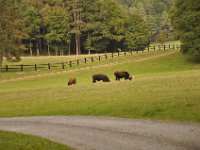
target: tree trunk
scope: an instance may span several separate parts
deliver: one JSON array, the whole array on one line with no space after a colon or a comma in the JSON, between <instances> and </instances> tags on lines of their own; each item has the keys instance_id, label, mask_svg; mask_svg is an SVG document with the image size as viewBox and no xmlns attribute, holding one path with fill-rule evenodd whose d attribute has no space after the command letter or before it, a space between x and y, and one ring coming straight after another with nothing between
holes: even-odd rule
<instances>
[{"instance_id":1,"label":"tree trunk","mask_svg":"<svg viewBox=\"0 0 200 150\"><path fill-rule=\"evenodd\" d=\"M63 56L63 50L60 50L60 56Z\"/></svg>"},{"instance_id":2,"label":"tree trunk","mask_svg":"<svg viewBox=\"0 0 200 150\"><path fill-rule=\"evenodd\" d=\"M40 54L39 47L39 42L40 40L35 41L37 42L37 56L41 55Z\"/></svg>"},{"instance_id":3,"label":"tree trunk","mask_svg":"<svg viewBox=\"0 0 200 150\"><path fill-rule=\"evenodd\" d=\"M46 47L47 49L46 45L47 41L46 43L45 37L44 39L46 33L45 32L45 26L43 24L43 31L42 29L43 33L43 48L45 55L47 50Z\"/></svg>"},{"instance_id":4,"label":"tree trunk","mask_svg":"<svg viewBox=\"0 0 200 150\"><path fill-rule=\"evenodd\" d=\"M0 71L1 73L1 68L3 61L3 51L0 51Z\"/></svg>"},{"instance_id":5,"label":"tree trunk","mask_svg":"<svg viewBox=\"0 0 200 150\"><path fill-rule=\"evenodd\" d=\"M29 42L30 46L29 44L30 48L30 50L29 48L30 52L30 56L32 56L32 43L30 38L30 44Z\"/></svg>"},{"instance_id":6,"label":"tree trunk","mask_svg":"<svg viewBox=\"0 0 200 150\"><path fill-rule=\"evenodd\" d=\"M50 53L49 44L47 45L48 49L48 56L50 56Z\"/></svg>"},{"instance_id":7,"label":"tree trunk","mask_svg":"<svg viewBox=\"0 0 200 150\"><path fill-rule=\"evenodd\" d=\"M81 54L80 45L80 23L79 23L81 20L81 16L80 7L79 0L75 0L74 2L73 0L73 13L74 25L75 23L74 29L78 32L76 33L75 34L75 41L76 55L77 55Z\"/></svg>"},{"instance_id":8,"label":"tree trunk","mask_svg":"<svg viewBox=\"0 0 200 150\"><path fill-rule=\"evenodd\" d=\"M56 56L58 56L58 48L56 47L55 53L56 51Z\"/></svg>"},{"instance_id":9,"label":"tree trunk","mask_svg":"<svg viewBox=\"0 0 200 150\"><path fill-rule=\"evenodd\" d=\"M42 40L42 39L43 38L39 38L39 49L40 53L44 54L43 53Z\"/></svg>"},{"instance_id":10,"label":"tree trunk","mask_svg":"<svg viewBox=\"0 0 200 150\"><path fill-rule=\"evenodd\" d=\"M37 48L37 56L41 55L40 54L39 52L39 48Z\"/></svg>"},{"instance_id":11,"label":"tree trunk","mask_svg":"<svg viewBox=\"0 0 200 150\"><path fill-rule=\"evenodd\" d=\"M76 40L76 55L79 55L81 53L80 50L80 34L77 33L75 36Z\"/></svg>"},{"instance_id":12,"label":"tree trunk","mask_svg":"<svg viewBox=\"0 0 200 150\"><path fill-rule=\"evenodd\" d=\"M71 42L69 42L68 49L68 55L71 55Z\"/></svg>"}]
</instances>

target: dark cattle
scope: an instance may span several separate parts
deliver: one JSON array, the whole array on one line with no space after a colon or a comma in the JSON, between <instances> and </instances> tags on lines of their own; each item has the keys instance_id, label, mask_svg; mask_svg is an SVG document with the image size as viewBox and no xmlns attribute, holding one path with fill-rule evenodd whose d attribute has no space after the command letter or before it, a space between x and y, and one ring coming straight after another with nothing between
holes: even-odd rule
<instances>
[{"instance_id":1,"label":"dark cattle","mask_svg":"<svg viewBox=\"0 0 200 150\"><path fill-rule=\"evenodd\" d=\"M128 72L124 71L117 71L115 72L114 73L114 74L116 78L116 80L119 80L119 82L121 78L124 78L125 80L130 79L128 80L132 80L132 76L130 76Z\"/></svg>"},{"instance_id":2,"label":"dark cattle","mask_svg":"<svg viewBox=\"0 0 200 150\"><path fill-rule=\"evenodd\" d=\"M70 78L68 81L68 85L73 85L74 84L75 86L76 82L76 78Z\"/></svg>"},{"instance_id":3,"label":"dark cattle","mask_svg":"<svg viewBox=\"0 0 200 150\"><path fill-rule=\"evenodd\" d=\"M93 80L93 84L94 83L97 81L110 82L110 80L106 75L102 74L96 74L92 76Z\"/></svg>"}]
</instances>

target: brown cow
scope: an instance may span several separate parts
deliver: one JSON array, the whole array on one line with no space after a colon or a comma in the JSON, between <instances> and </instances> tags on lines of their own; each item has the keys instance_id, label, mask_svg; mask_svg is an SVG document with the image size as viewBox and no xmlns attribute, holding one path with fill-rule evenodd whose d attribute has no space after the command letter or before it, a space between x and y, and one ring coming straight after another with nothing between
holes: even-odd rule
<instances>
[{"instance_id":1,"label":"brown cow","mask_svg":"<svg viewBox=\"0 0 200 150\"><path fill-rule=\"evenodd\" d=\"M68 81L68 85L73 85L74 84L75 86L76 82L76 78L70 78Z\"/></svg>"},{"instance_id":2,"label":"brown cow","mask_svg":"<svg viewBox=\"0 0 200 150\"><path fill-rule=\"evenodd\" d=\"M116 80L119 80L119 82L121 78L124 78L125 80L130 79L128 80L132 80L132 76L130 76L128 72L124 71L115 71L114 74L116 78Z\"/></svg>"},{"instance_id":3,"label":"brown cow","mask_svg":"<svg viewBox=\"0 0 200 150\"><path fill-rule=\"evenodd\" d=\"M97 81L101 81L102 80L104 82L110 82L110 80L106 75L102 74L96 74L92 76L93 80L93 84L94 83Z\"/></svg>"}]
</instances>

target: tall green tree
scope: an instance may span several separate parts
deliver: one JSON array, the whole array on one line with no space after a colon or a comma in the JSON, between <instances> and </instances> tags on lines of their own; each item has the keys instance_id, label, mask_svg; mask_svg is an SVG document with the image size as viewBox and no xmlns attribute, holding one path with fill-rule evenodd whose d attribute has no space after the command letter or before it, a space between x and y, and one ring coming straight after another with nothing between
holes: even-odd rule
<instances>
[{"instance_id":1,"label":"tall green tree","mask_svg":"<svg viewBox=\"0 0 200 150\"><path fill-rule=\"evenodd\" d=\"M37 51L37 56L39 56L42 49L42 39L44 35L43 31L45 26L44 23L44 17L46 13L46 5L45 0L21 0L23 5L23 9L22 9L24 19L26 27L25 25L25 27L27 34L28 32L29 37L29 41L30 47L29 46L30 52L31 53L32 53L31 48L30 50L32 43L30 42L34 42L35 43L36 53Z\"/></svg>"},{"instance_id":2,"label":"tall green tree","mask_svg":"<svg viewBox=\"0 0 200 150\"><path fill-rule=\"evenodd\" d=\"M23 17L25 25L25 29L28 35L29 43L29 49L31 57L33 53L32 49L33 45L33 41L36 41L37 39L40 35L40 26L42 21L40 15L39 17L39 13L33 8L35 7L29 7L27 8L26 8L23 14Z\"/></svg>"},{"instance_id":3,"label":"tall green tree","mask_svg":"<svg viewBox=\"0 0 200 150\"><path fill-rule=\"evenodd\" d=\"M144 50L145 48L145 47L149 46L150 42L150 33L147 25L141 17L137 15L131 15L128 20L127 25L126 23L125 40L125 44L126 44L128 49L131 50Z\"/></svg>"},{"instance_id":4,"label":"tall green tree","mask_svg":"<svg viewBox=\"0 0 200 150\"><path fill-rule=\"evenodd\" d=\"M159 33L159 31L165 29L168 35L170 35L168 39L168 40L172 40L169 38L172 38L172 26L169 20L168 12L172 7L172 0L127 0L117 0L119 1L124 5L130 6L129 7L129 13L132 14L136 15L136 14L141 16L147 24L151 34L151 41L155 41L157 36ZM167 16L167 21L166 19Z\"/></svg>"},{"instance_id":5,"label":"tall green tree","mask_svg":"<svg viewBox=\"0 0 200 150\"><path fill-rule=\"evenodd\" d=\"M86 47L95 50L106 50L108 47L113 50L117 48L117 44L123 40L124 38L124 29L125 19L127 15L125 13L122 6L121 6L114 0L99 0L97 1L96 2L96 6L88 8L85 9L87 13L85 16L87 18L84 18L85 23L84 25L84 29L87 33Z\"/></svg>"},{"instance_id":6,"label":"tall green tree","mask_svg":"<svg viewBox=\"0 0 200 150\"><path fill-rule=\"evenodd\" d=\"M167 38L167 34L166 30L162 29L164 30L160 30L159 33L156 38L156 42L163 44L165 41L166 43Z\"/></svg>"},{"instance_id":7,"label":"tall green tree","mask_svg":"<svg viewBox=\"0 0 200 150\"><path fill-rule=\"evenodd\" d=\"M47 16L46 15L45 22L47 26L47 33L45 36L45 38L48 42L51 48L55 50L57 56L58 48L63 56L63 51L69 47L68 45L70 42L70 22L69 24L70 19L70 15L65 9L65 8L58 6L54 6L56 7L51 8L51 10Z\"/></svg>"},{"instance_id":8,"label":"tall green tree","mask_svg":"<svg viewBox=\"0 0 200 150\"><path fill-rule=\"evenodd\" d=\"M171 17L172 17L172 21L173 25L180 37L181 43L182 43L181 47L181 51L184 53L188 53L196 56L200 56L200 5L199 0L175 0L174 6Z\"/></svg>"},{"instance_id":9,"label":"tall green tree","mask_svg":"<svg viewBox=\"0 0 200 150\"><path fill-rule=\"evenodd\" d=\"M23 22L20 17L20 13L18 11L18 4L13 0L9 0L3 1L5 0L0 0L0 43L0 67L1 67L3 60L3 54L10 60L17 60L17 62L20 58L20 54L21 50L25 49L25 48L22 43L22 37L23 39L26 35L23 31Z\"/></svg>"}]
</instances>

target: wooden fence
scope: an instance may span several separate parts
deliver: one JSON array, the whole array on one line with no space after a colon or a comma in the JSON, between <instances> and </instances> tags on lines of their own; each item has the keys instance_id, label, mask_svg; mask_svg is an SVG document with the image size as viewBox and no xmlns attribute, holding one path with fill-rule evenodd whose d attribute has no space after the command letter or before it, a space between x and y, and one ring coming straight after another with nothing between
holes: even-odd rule
<instances>
[{"instance_id":1,"label":"wooden fence","mask_svg":"<svg viewBox=\"0 0 200 150\"><path fill-rule=\"evenodd\" d=\"M133 53L137 53L147 51L147 52L152 51L164 50L168 50L179 49L180 47L180 45L172 45L168 44L170 45L153 45L149 47L148 46L145 50L139 51L127 51L112 53L107 53L95 56L90 56L80 59L73 60L65 62L57 63L38 64L28 65L23 64L19 65L3 65L1 69L2 72L15 71L33 70L38 71L36 70L43 69L47 69L49 70L54 68L58 68L63 69L72 67L76 65L76 66L82 63L87 64L85 63L97 61L106 60L110 58L118 57L124 55L124 56L128 54L133 55Z\"/></svg>"}]
</instances>

